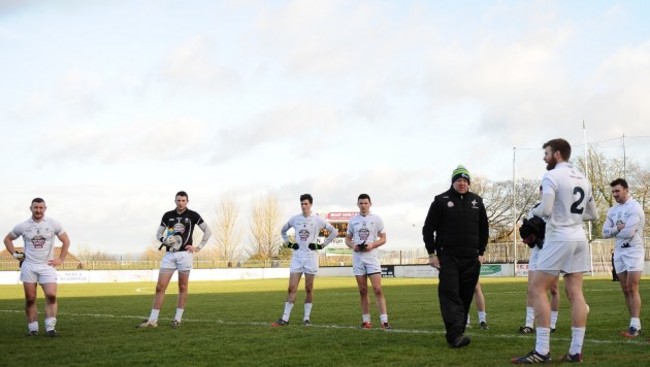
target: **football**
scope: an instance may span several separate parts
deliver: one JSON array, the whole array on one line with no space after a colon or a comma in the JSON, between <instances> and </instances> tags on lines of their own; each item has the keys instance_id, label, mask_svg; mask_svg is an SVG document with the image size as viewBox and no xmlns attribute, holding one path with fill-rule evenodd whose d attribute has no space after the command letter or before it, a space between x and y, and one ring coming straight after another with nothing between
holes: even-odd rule
<instances>
[{"instance_id":1,"label":"football","mask_svg":"<svg viewBox=\"0 0 650 367\"><path fill-rule=\"evenodd\" d=\"M180 250L182 243L182 237L179 235L171 235L164 239L163 245L172 251L176 251Z\"/></svg>"}]
</instances>

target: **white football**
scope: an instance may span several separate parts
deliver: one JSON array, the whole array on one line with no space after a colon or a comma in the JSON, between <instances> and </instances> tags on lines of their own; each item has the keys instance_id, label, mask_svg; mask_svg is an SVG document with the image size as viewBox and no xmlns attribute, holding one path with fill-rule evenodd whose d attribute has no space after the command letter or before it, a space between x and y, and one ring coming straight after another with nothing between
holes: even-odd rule
<instances>
[{"instance_id":1,"label":"white football","mask_svg":"<svg viewBox=\"0 0 650 367\"><path fill-rule=\"evenodd\" d=\"M179 250L182 244L182 237L179 235L172 235L167 237L163 243L165 246L175 251Z\"/></svg>"}]
</instances>

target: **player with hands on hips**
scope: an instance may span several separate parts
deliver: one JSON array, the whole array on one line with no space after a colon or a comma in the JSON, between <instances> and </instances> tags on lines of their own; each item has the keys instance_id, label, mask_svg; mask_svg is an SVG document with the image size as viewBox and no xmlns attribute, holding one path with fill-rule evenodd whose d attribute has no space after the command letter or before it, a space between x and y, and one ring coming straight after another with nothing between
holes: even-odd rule
<instances>
[{"instance_id":1,"label":"player with hands on hips","mask_svg":"<svg viewBox=\"0 0 650 367\"><path fill-rule=\"evenodd\" d=\"M306 294L304 306L303 326L311 326L311 314L313 303L313 290L314 280L319 267L319 260L317 251L327 246L337 237L338 233L334 227L321 217L312 213L313 197L309 194L304 194L300 196L301 213L290 218L288 222L281 227L281 234L286 246L294 250L292 254L288 291L283 314L276 322L272 323L272 327L286 326L289 322L291 312L295 302L297 291L302 275L305 274L305 290ZM322 228L330 232L322 245L317 243L317 237ZM292 227L295 231L295 243L289 242L288 232Z\"/></svg>"},{"instance_id":2,"label":"player with hands on hips","mask_svg":"<svg viewBox=\"0 0 650 367\"><path fill-rule=\"evenodd\" d=\"M359 290L362 315L361 329L372 329L368 290L368 280L369 278L374 292L382 329L387 330L393 329L388 321L386 302L381 283L381 266L378 252L374 250L386 243L386 234L383 221L380 217L370 212L372 203L368 194L359 194L357 202L359 213L349 220L345 242L348 247L353 250L353 271Z\"/></svg>"},{"instance_id":3,"label":"player with hands on hips","mask_svg":"<svg viewBox=\"0 0 650 367\"><path fill-rule=\"evenodd\" d=\"M640 319L641 305L641 299L639 291L639 284L644 268L644 249L643 236L645 220L645 214L640 204L630 196L627 181L619 177L610 183L612 195L616 204L609 209L602 230L604 238L615 238L616 242L613 257L613 261L630 316L629 329L622 333L625 337L633 338L641 335L641 323Z\"/></svg>"},{"instance_id":4,"label":"player with hands on hips","mask_svg":"<svg viewBox=\"0 0 650 367\"><path fill-rule=\"evenodd\" d=\"M29 219L15 226L13 230L7 234L3 241L8 252L12 254L21 264L20 279L23 283L25 298L25 311L28 323L28 336L35 336L39 334L38 313L36 304L37 294L37 284L40 284L45 296L45 324L46 336L55 337L59 335L56 329L58 305L57 298L57 276L56 267L62 264L68 253L70 241L66 232L58 221L45 216L47 207L43 198L34 198L31 203L30 210L32 214ZM24 253L15 250L13 241L22 235L24 242ZM59 239L62 243L59 256L55 258L55 238Z\"/></svg>"},{"instance_id":5,"label":"player with hands on hips","mask_svg":"<svg viewBox=\"0 0 650 367\"><path fill-rule=\"evenodd\" d=\"M175 271L178 270L178 286L179 290L176 313L171 325L174 329L180 327L188 295L188 287L190 272L193 266L193 253L200 251L207 242L211 235L211 230L200 215L196 212L187 208L188 200L188 193L179 190L175 197L176 208L163 214L157 233L157 237L161 243L159 249L165 248L166 252L161 263L152 309L149 318L138 325L137 328L154 328L158 326L158 317L163 304L167 287ZM193 243L193 233L197 225L203 233L202 241L195 247Z\"/></svg>"}]
</instances>

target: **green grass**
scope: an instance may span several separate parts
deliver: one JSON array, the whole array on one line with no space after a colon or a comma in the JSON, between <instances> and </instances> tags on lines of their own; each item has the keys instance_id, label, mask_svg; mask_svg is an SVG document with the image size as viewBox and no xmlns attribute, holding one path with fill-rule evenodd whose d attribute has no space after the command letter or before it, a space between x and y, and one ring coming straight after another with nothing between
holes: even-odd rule
<instances>
[{"instance_id":1,"label":"green grass","mask_svg":"<svg viewBox=\"0 0 650 367\"><path fill-rule=\"evenodd\" d=\"M447 347L437 299L437 279L383 279L391 324L396 330L389 332L378 330L359 330L360 314L356 287L353 277L331 278L319 277L316 281L314 308L312 314L313 329L301 327L304 291L300 290L289 327L272 328L268 325L281 314L286 295L287 279L205 282L192 282L182 327L174 330L169 325L175 309L176 283L171 284L157 329L138 330L133 327L149 315L155 283L85 284L59 284L59 315L57 328L63 337L52 339L42 336L31 338L26 337L22 287L18 285L0 286L0 366L256 366L505 366L512 356L525 354L534 347L534 335L520 335L516 332L523 322L526 290L525 279L503 278L482 278L490 330L468 329L467 333L472 339L470 346L458 350ZM584 348L585 364L595 366L643 365L650 361L650 347L646 335L629 341L618 334L628 326L629 318L618 283L602 278L585 280L585 294L591 309ZM571 336L567 298L563 296L557 332L551 335L552 356L557 360L568 350ZM650 283L647 278L640 283L644 304L650 305ZM39 288L39 304L41 332L44 302ZM650 320L645 309L642 313L642 322L650 331ZM373 323L378 324L374 299L371 295ZM472 322L477 320L475 309L472 305Z\"/></svg>"}]
</instances>

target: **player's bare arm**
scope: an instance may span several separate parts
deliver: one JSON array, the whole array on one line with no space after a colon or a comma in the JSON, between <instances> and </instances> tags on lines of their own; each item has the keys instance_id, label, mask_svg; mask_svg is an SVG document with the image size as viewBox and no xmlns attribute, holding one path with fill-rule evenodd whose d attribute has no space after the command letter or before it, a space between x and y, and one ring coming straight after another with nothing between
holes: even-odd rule
<instances>
[{"instance_id":1,"label":"player's bare arm","mask_svg":"<svg viewBox=\"0 0 650 367\"><path fill-rule=\"evenodd\" d=\"M348 234L345 239L345 242L347 246L355 252L360 252L360 250L357 244L354 243L352 238L352 234Z\"/></svg>"},{"instance_id":2,"label":"player's bare arm","mask_svg":"<svg viewBox=\"0 0 650 367\"><path fill-rule=\"evenodd\" d=\"M57 236L62 243L62 247L60 252L60 256L51 260L48 260L48 265L56 267L62 264L67 256L69 247L70 245L70 241L68 236L67 233L62 233L58 235Z\"/></svg>"},{"instance_id":3,"label":"player's bare arm","mask_svg":"<svg viewBox=\"0 0 650 367\"><path fill-rule=\"evenodd\" d=\"M6 235L3 242L4 242L5 247L9 253L13 254L15 252L15 248L13 242L15 239L11 234L12 233L10 233Z\"/></svg>"},{"instance_id":4,"label":"player's bare arm","mask_svg":"<svg viewBox=\"0 0 650 367\"><path fill-rule=\"evenodd\" d=\"M369 244L367 249L368 251L379 247L385 244L386 242L386 233L380 233L379 236L379 238L375 241Z\"/></svg>"}]
</instances>

